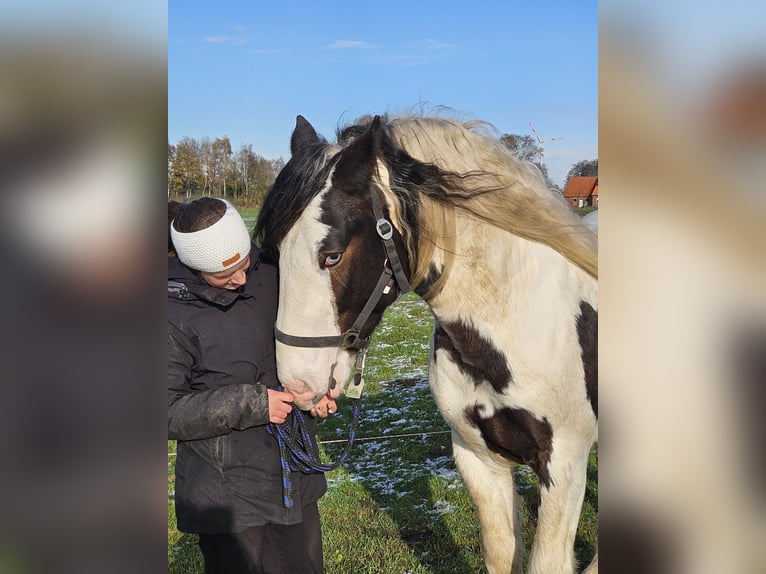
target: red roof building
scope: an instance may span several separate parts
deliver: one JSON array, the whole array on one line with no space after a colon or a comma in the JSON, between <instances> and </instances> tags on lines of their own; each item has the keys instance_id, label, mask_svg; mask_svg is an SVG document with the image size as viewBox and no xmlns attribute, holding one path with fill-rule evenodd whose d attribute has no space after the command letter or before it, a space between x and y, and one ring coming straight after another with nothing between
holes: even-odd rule
<instances>
[{"instance_id":1,"label":"red roof building","mask_svg":"<svg viewBox=\"0 0 766 574\"><path fill-rule=\"evenodd\" d=\"M563 195L570 205L574 207L598 207L598 176L588 177L578 176L576 177L570 177L566 185Z\"/></svg>"}]
</instances>

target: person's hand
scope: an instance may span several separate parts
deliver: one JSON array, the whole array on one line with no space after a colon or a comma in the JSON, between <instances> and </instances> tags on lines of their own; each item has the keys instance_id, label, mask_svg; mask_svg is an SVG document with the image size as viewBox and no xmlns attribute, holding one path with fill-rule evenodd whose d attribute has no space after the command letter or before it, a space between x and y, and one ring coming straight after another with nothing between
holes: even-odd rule
<instances>
[{"instance_id":1,"label":"person's hand","mask_svg":"<svg viewBox=\"0 0 766 574\"><path fill-rule=\"evenodd\" d=\"M279 391L272 389L268 389L269 413L269 419L271 423L279 424L283 424L293 408L291 404L294 400L292 393L285 391Z\"/></svg>"},{"instance_id":2,"label":"person's hand","mask_svg":"<svg viewBox=\"0 0 766 574\"><path fill-rule=\"evenodd\" d=\"M330 414L337 412L337 408L336 401L328 395L324 395L320 400L315 406L311 409L310 414L314 416L318 416L321 418L326 418Z\"/></svg>"}]
</instances>

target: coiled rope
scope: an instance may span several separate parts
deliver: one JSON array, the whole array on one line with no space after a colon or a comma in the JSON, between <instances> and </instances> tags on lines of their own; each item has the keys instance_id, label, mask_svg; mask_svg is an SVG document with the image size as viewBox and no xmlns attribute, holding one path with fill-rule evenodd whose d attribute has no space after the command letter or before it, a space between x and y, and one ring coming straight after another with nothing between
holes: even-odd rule
<instances>
[{"instance_id":1,"label":"coiled rope","mask_svg":"<svg viewBox=\"0 0 766 574\"><path fill-rule=\"evenodd\" d=\"M283 498L283 504L285 508L290 508L295 504L292 495L292 483L290 479L290 473L299 471L305 474L329 472L340 466L346 459L354 443L361 410L361 399L351 399L352 414L348 441L346 446L336 461L329 463L322 463L317 438L306 429L306 416L300 409L294 408L285 422L281 424L268 423L267 431L276 438L280 452Z\"/></svg>"}]
</instances>

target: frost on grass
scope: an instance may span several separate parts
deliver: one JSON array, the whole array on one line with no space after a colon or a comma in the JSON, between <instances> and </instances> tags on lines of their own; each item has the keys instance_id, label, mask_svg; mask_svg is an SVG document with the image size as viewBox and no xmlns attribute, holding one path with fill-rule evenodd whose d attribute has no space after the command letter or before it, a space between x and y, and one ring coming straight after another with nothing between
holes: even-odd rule
<instances>
[{"instance_id":1,"label":"frost on grass","mask_svg":"<svg viewBox=\"0 0 766 574\"><path fill-rule=\"evenodd\" d=\"M416 498L423 496L423 484L430 484L433 478L440 481L446 491L462 487L462 482L456 469L447 434L443 432L446 428L431 399L427 379L419 378L407 380L388 381L381 383L381 390L372 405L363 409L360 437L367 438L373 436L373 440L360 440L354 447L351 454L344 464L344 472L327 478L329 487L333 488L347 481L358 483L374 495L394 501L411 495ZM444 514L452 511L445 499L432 502L413 503L416 508L419 504L429 513Z\"/></svg>"},{"instance_id":2,"label":"frost on grass","mask_svg":"<svg viewBox=\"0 0 766 574\"><path fill-rule=\"evenodd\" d=\"M444 500L438 500L434 502L434 506L430 513L438 515L442 515L449 514L455 511L454 507L448 502Z\"/></svg>"},{"instance_id":3,"label":"frost on grass","mask_svg":"<svg viewBox=\"0 0 766 574\"><path fill-rule=\"evenodd\" d=\"M376 330L367 360L365 378L376 383L376 392L363 397L356 443L341 470L328 474L328 485L331 490L349 482L359 485L376 497L384 509L405 497L410 509L421 507L426 512L446 513L450 510L445 500L432 500L434 480L444 493L462 487L462 482L456 470L446 425L433 402L427 378L427 362L434 317L423 301L404 298L390 307ZM347 427L336 431L338 437L347 436Z\"/></svg>"}]
</instances>

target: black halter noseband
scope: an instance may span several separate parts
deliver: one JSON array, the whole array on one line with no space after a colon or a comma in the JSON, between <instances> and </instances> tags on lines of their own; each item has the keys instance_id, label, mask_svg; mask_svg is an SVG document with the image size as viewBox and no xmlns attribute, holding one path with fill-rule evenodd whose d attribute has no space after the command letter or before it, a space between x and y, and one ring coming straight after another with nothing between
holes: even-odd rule
<instances>
[{"instance_id":1,"label":"black halter noseband","mask_svg":"<svg viewBox=\"0 0 766 574\"><path fill-rule=\"evenodd\" d=\"M365 323L383 295L389 293L392 286L396 283L401 294L409 292L411 288L403 268L393 238L393 225L384 216L381 204L377 193L373 190L371 194L373 212L376 219L376 230L384 244L386 255L381 275L371 295L352 326L339 336L323 336L311 337L288 335L275 327L275 339L284 344L296 347L337 347L359 351L367 348L370 342L369 337L361 338L361 331Z\"/></svg>"}]
</instances>

